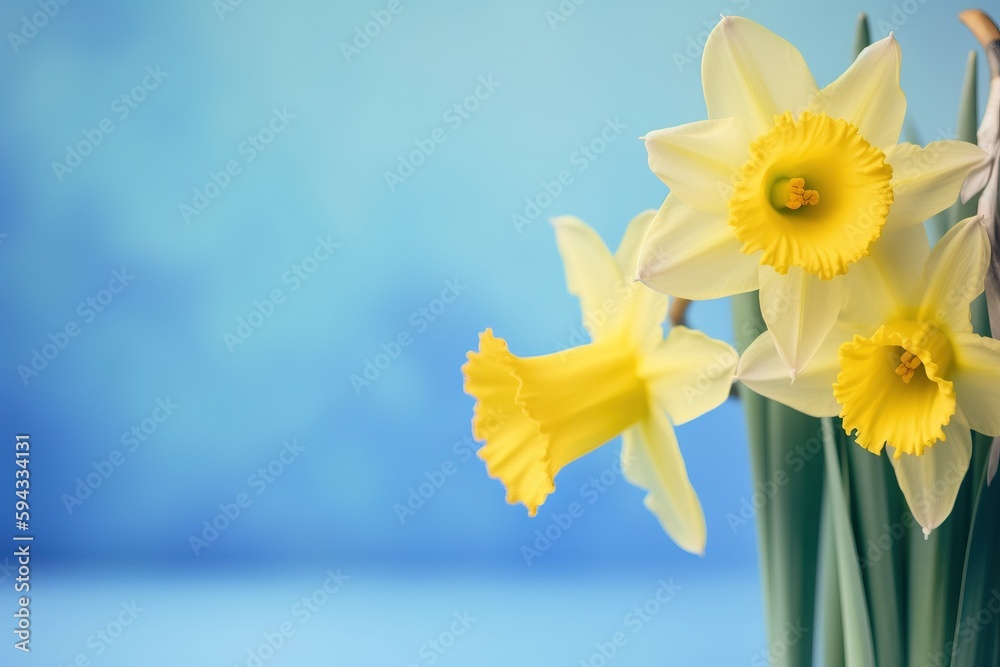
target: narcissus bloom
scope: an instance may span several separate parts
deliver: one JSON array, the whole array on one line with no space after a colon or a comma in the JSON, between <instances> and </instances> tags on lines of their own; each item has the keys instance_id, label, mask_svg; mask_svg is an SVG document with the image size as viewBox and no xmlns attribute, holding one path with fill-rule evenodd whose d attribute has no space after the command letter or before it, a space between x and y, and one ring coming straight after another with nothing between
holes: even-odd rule
<instances>
[{"instance_id":1,"label":"narcissus bloom","mask_svg":"<svg viewBox=\"0 0 1000 667\"><path fill-rule=\"evenodd\" d=\"M866 283L874 269L866 259L877 244L910 245L914 234L899 235L953 204L967 175L986 159L978 147L959 141L937 141L924 148L898 141L907 102L899 85L900 47L891 35L865 49L841 77L820 91L800 53L791 44L749 20L725 16L707 39L702 65L703 86L709 119L645 135L650 167L671 190L644 243L639 278L658 291L690 299L715 298L759 289L762 313L790 375L802 371L835 321L845 293Z\"/></svg>"},{"instance_id":2,"label":"narcissus bloom","mask_svg":"<svg viewBox=\"0 0 1000 667\"><path fill-rule=\"evenodd\" d=\"M929 253L925 240L919 251L880 246L876 251L888 271L844 311L846 318L836 324L805 371L790 383L770 332L762 335L743 353L737 377L756 392L814 416L841 416L846 432L854 432L858 443L876 454L887 446L900 486L917 521L928 534L948 517L972 456L970 428L988 435L1000 435L1000 341L972 333L970 302L982 292L991 248L978 216L958 223Z\"/></svg>"},{"instance_id":3,"label":"narcissus bloom","mask_svg":"<svg viewBox=\"0 0 1000 667\"><path fill-rule=\"evenodd\" d=\"M563 217L553 221L570 292L578 296L592 343L540 357L518 358L488 329L480 335L479 351L469 353L464 369L465 391L477 399L472 425L475 439L486 442L477 454L486 462L490 476L501 480L507 491L507 503L523 503L531 516L555 489L554 478L563 467L622 433L622 470L626 479L648 492L644 501L676 543L688 552L703 553L707 533L702 508L688 477L672 424L682 424L720 405L729 394L737 357L731 346L684 327L675 327L664 340L662 325L669 299L633 281L639 247L654 214L651 210L633 219L617 252L613 256L596 233L577 218Z\"/></svg>"}]
</instances>

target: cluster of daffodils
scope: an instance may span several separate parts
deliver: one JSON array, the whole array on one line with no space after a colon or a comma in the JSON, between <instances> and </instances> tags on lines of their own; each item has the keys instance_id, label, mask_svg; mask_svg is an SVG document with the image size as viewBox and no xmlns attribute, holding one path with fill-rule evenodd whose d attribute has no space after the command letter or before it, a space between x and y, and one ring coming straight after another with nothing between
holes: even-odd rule
<instances>
[{"instance_id":1,"label":"cluster of daffodils","mask_svg":"<svg viewBox=\"0 0 1000 667\"><path fill-rule=\"evenodd\" d=\"M680 547L701 554L706 540L704 516L688 478L671 424L681 424L717 407L728 395L734 376L756 392L816 417L840 416L859 444L877 455L887 448L901 488L925 535L947 518L972 456L970 430L1000 436L1000 342L971 333L970 303L982 290L991 247L978 217L960 222L931 250L922 222L954 203L968 176L986 164L987 156L976 145L944 140L923 147L898 142L906 105L899 83L900 47L891 35L867 48L840 78L820 90L798 50L751 20L725 17L707 39L701 73L709 119L653 132L644 137L652 170L671 190L660 209L633 219L613 256L592 230L575 218L557 218L554 225L570 291L579 297L584 313L600 309L610 314L588 345L548 356L519 359L488 329L463 368L466 391L477 399L472 427L490 475L503 481L509 503L523 502L532 516L555 487L554 478L563 466L621 434L624 476L648 492L645 503ZM756 290L767 329L740 357L728 345L681 326L662 336L668 294L687 299L716 298ZM701 392L683 391L701 378Z\"/></svg>"}]
</instances>

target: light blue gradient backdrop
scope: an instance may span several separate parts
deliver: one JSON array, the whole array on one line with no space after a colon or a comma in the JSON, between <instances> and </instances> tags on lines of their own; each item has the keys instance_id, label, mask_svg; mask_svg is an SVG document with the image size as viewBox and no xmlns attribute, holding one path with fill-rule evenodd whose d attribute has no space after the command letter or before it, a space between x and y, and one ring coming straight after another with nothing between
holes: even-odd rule
<instances>
[{"instance_id":1,"label":"light blue gradient backdrop","mask_svg":"<svg viewBox=\"0 0 1000 667\"><path fill-rule=\"evenodd\" d=\"M848 2L809 5L755 0L714 4L588 1L553 28L546 16L558 2L400 2L402 9L349 63L341 49L387 2L244 1L221 19L210 0L171 3L70 2L14 53L8 37L0 48L0 73L6 102L0 108L2 344L2 438L29 431L33 441L33 518L37 565L76 594L79 568L111 582L120 570L136 570L149 587L160 577L192 577L249 566L246 582L293 574L303 581L278 608L319 584L325 567L378 571L371 595L393 597L388 582L462 571L471 583L467 599L490 599L489 577L533 582L538 599L564 591L566 570L579 573L578 589L608 590L611 573L645 572L626 609L662 576L692 582L737 581L731 588L688 586L690 605L671 620L691 630L667 633L667 622L619 664L642 664L684 642L702 660L730 650L724 664L748 661L764 642L759 621L731 646L716 648L715 630L759 615L753 525L732 530L726 519L752 492L740 407L733 402L677 431L709 525L708 554L701 560L677 550L641 505L642 493L619 480L590 505L580 487L610 468L618 453L617 441L570 467L536 520L503 502L503 489L465 449L473 401L462 393L459 368L479 331L490 325L519 355L542 354L570 344L580 321L577 302L567 294L548 216L570 213L584 218L613 246L634 213L658 206L667 191L648 170L639 136L649 130L702 119L699 43L721 13L747 15L789 39L802 51L822 86L849 64L857 14L867 10L877 39L891 22L902 45L909 120L923 142L952 135L966 54L974 43L954 17L963 6L942 0L921 3ZM601 627L594 607L567 601L557 627L593 627L574 644L551 628L522 635L532 655L575 662L616 629L617 612ZM432 586L409 590L392 623L365 645L338 649L346 664L421 663L415 639L369 663L373 641L397 632L427 638L437 630L404 629L436 595ZM50 606L36 611L50 660L69 662L93 627L68 628L67 594L53 590ZM582 499L584 514L528 569L520 550L561 511ZM251 337L231 351L222 337L276 288L286 299ZM188 540L242 491L253 503L196 557ZM81 332L27 385L17 370L72 320ZM447 461L456 472L403 524L393 508ZM390 189L384 175L439 127L446 138L406 180ZM511 220L565 168L574 178L530 226L517 230ZM179 208L232 160L241 169L203 211L186 221ZM371 385L356 391L349 379L403 332L412 340ZM732 339L727 301L696 304L690 323L717 337ZM55 174L53 164L107 118L115 127L71 173ZM64 498L117 449L122 464L70 513ZM133 452L120 438L168 398L179 407ZM98 293L122 267L136 278L93 320L77 305ZM249 478L293 438L305 450L265 488ZM286 273L313 252L319 237L341 246L297 289ZM251 162L240 143L267 126L276 108L295 116ZM235 637L223 648L204 627L190 631L219 664L236 663L250 639ZM521 636L510 628L464 645L466 664L488 664L495 645ZM116 100L158 67L167 75L125 118ZM482 76L500 84L460 125L446 111L475 91ZM575 152L599 135L609 118L627 126L603 154L584 162ZM39 5L21 0L0 7L2 32L17 31ZM317 664L325 648L319 635L297 658L289 647L268 664ZM431 321L421 316L449 282L458 282L461 294ZM150 652L139 636L131 641L105 664L126 664ZM167 602L148 624L168 633L179 612ZM349 618L369 599L360 592L337 611ZM266 593L233 584L253 609ZM514 597L497 606L516 619ZM739 604L721 605L725 590L734 591Z\"/></svg>"}]
</instances>

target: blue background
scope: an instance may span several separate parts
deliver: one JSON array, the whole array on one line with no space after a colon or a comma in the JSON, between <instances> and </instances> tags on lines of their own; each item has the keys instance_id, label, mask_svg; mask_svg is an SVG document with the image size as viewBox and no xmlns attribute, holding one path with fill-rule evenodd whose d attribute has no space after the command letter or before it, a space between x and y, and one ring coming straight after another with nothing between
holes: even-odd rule
<instances>
[{"instance_id":1,"label":"blue background","mask_svg":"<svg viewBox=\"0 0 1000 667\"><path fill-rule=\"evenodd\" d=\"M617 441L569 467L536 520L508 505L467 442L473 400L463 394L459 367L487 325L524 356L569 346L579 328L579 307L566 290L548 216L570 213L589 221L613 247L633 214L660 204L667 191L649 171L639 135L705 117L699 76L701 44L720 13L747 15L789 39L803 52L821 86L849 65L857 14L868 11L875 39L893 28L902 46L910 131L923 142L953 136L958 94L972 39L955 19L958 3L839 2L808 5L752 0L716 4L584 1L563 21L553 21L559 2L400 2L401 11L355 52L344 49L388 2L245 1L225 12L208 0L171 3L69 2L19 44L10 39L40 7L20 0L0 7L0 76L6 101L0 108L0 305L4 318L0 363L5 499L13 511L14 434L31 434L34 638L30 658L2 643L3 664L151 664L246 665L265 635L289 620L297 629L264 664L428 665L424 643L449 630L453 613L469 611L477 622L433 662L440 665L579 664L620 629L629 635L614 664L747 664L765 650L752 525L732 527L726 520L752 493L740 407L731 400L713 414L678 429L692 480L704 504L709 531L708 554L699 559L676 548L641 505L642 493L609 472L619 452ZM305 623L290 610L338 568L351 578ZM530 564L521 551L575 501L584 513ZM681 591L634 635L625 614L657 592L664 579ZM690 324L730 341L728 302L696 304ZM245 341L226 339L276 289L284 298ZM436 132L444 141L400 182L385 176ZM70 325L80 329L35 375L18 370ZM134 600L145 610L110 644L93 639L97 630L113 630L122 604ZM103 123L110 130L69 172L53 166ZM340 246L299 284L290 273L316 250L318 237ZM612 120L626 129L593 160L578 154ZM210 540L204 527L240 497L247 506ZM444 480L412 515L398 511L422 482ZM448 111L476 91L482 78L496 84L466 117ZM268 482L257 471L278 457L286 440L301 448ZM2 609L16 609L9 556L0 572ZM564 169L573 179L551 202L538 195ZM602 473L613 482L590 504L581 487ZM272 123L281 128L259 152L244 143ZM119 294L102 293L117 270L135 276ZM409 342L387 366L378 355L403 333ZM351 382L377 360L384 366L369 385ZM178 407L160 423L151 421L158 399ZM145 421L148 436L136 448L125 434ZM530 213L528 199L539 205L539 216L519 227L512 216ZM214 195L197 215L181 208L195 204L197 192ZM227 186L205 186L232 161ZM452 303L436 302L448 285L458 285ZM112 297L99 313L79 304Z\"/></svg>"}]
</instances>

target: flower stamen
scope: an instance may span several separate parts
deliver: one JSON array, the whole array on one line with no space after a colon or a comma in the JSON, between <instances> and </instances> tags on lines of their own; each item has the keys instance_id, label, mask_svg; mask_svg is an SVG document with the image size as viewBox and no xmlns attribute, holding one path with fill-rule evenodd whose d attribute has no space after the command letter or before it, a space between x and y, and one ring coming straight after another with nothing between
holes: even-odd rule
<instances>
[{"instance_id":1,"label":"flower stamen","mask_svg":"<svg viewBox=\"0 0 1000 667\"><path fill-rule=\"evenodd\" d=\"M728 205L730 222L745 254L760 253L760 262L785 275L793 265L824 280L846 273L850 265L868 255L870 245L880 238L893 200L892 171L883 152L869 143L851 123L824 114L804 111L796 119L790 111L775 117L775 126L750 144L749 158L739 169Z\"/></svg>"},{"instance_id":2,"label":"flower stamen","mask_svg":"<svg viewBox=\"0 0 1000 667\"><path fill-rule=\"evenodd\" d=\"M914 375L915 371L921 364L920 359L913 353L907 350L901 355L899 364L895 370L896 375L900 376L904 383L909 384Z\"/></svg>"},{"instance_id":3,"label":"flower stamen","mask_svg":"<svg viewBox=\"0 0 1000 667\"><path fill-rule=\"evenodd\" d=\"M771 202L775 209L785 209L796 210L805 205L817 205L819 201L819 191L805 188L805 179L800 177L794 178L782 178L777 180L772 187L771 194Z\"/></svg>"},{"instance_id":4,"label":"flower stamen","mask_svg":"<svg viewBox=\"0 0 1000 667\"><path fill-rule=\"evenodd\" d=\"M877 454L887 444L895 448L895 458L905 455L922 455L925 449L947 439L944 430L957 411L955 387L948 377L953 357L952 345L947 334L932 323L908 320L885 323L869 337L858 335L840 347L840 371L833 387L834 396L840 404L845 433L856 432L857 443Z\"/></svg>"}]
</instances>

